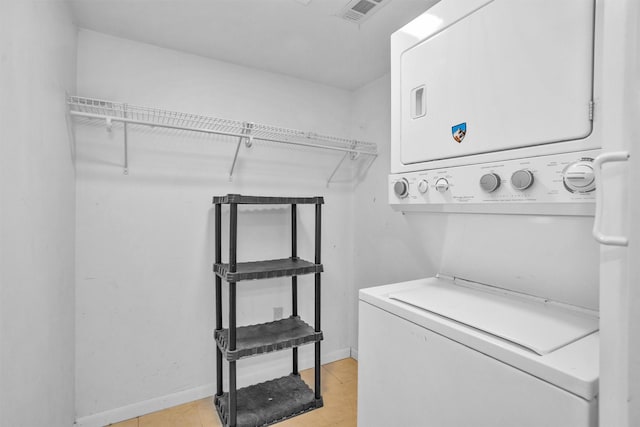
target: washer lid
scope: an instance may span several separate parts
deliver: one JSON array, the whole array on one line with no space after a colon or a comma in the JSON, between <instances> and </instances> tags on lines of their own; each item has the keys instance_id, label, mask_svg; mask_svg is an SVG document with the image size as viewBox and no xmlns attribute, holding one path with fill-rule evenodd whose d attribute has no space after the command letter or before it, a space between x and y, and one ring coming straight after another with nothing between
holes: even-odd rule
<instances>
[{"instance_id":1,"label":"washer lid","mask_svg":"<svg viewBox=\"0 0 640 427\"><path fill-rule=\"evenodd\" d=\"M417 307L458 322L526 348L540 355L550 353L598 330L599 326L598 318L582 312L572 310L564 306L521 295L460 285L449 282L434 281L425 286L401 292L390 294L389 298Z\"/></svg>"}]
</instances>

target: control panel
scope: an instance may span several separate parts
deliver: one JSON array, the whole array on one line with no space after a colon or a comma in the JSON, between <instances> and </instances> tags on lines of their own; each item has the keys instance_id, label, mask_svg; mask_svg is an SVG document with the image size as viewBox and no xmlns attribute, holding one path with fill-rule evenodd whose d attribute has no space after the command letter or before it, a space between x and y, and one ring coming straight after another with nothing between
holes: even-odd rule
<instances>
[{"instance_id":1,"label":"control panel","mask_svg":"<svg viewBox=\"0 0 640 427\"><path fill-rule=\"evenodd\" d=\"M599 150L590 150L576 153L569 153L535 157L430 170L409 172L389 176L389 202L395 209L413 211L473 212L572 215L593 215L596 186L592 160L599 154Z\"/></svg>"}]
</instances>

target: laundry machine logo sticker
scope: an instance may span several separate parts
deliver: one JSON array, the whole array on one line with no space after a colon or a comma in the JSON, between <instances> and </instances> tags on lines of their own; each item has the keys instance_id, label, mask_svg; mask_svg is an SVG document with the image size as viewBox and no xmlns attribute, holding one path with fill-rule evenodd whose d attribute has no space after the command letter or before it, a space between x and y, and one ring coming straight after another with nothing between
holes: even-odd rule
<instances>
[{"instance_id":1,"label":"laundry machine logo sticker","mask_svg":"<svg viewBox=\"0 0 640 427\"><path fill-rule=\"evenodd\" d=\"M467 126L466 122L463 122L452 127L452 135L455 141L459 143L463 142L462 141L465 137L467 130Z\"/></svg>"}]
</instances>

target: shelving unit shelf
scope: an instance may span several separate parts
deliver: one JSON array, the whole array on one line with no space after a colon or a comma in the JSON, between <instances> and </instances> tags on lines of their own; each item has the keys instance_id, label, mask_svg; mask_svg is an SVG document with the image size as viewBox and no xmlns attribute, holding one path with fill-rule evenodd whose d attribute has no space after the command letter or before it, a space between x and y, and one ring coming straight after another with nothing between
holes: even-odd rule
<instances>
[{"instance_id":1,"label":"shelving unit shelf","mask_svg":"<svg viewBox=\"0 0 640 427\"><path fill-rule=\"evenodd\" d=\"M251 427L266 426L323 406L321 391L320 360L320 343L323 338L320 321L321 274L323 270L321 259L321 207L324 202L323 197L270 197L230 194L212 198L215 209L215 262L213 268L216 280L216 328L214 336L217 345L216 356L217 387L214 402L221 420L226 427ZM237 262L237 243L238 209L239 204L291 204L291 257L263 261ZM236 306L237 282L262 279L291 276L292 312L290 317L265 323L238 327L236 323ZM236 385L236 361L242 358L278 351L292 348L292 372L288 375L262 383L238 389ZM315 204L315 258L313 262L300 259L297 255L297 204ZM298 314L297 275L313 274L315 279L314 308L314 323L313 327L303 321ZM298 370L298 347L313 342L315 346L314 391L301 380ZM222 263L222 205L229 205L229 241L228 262ZM229 291L228 327L224 328L222 318L222 280L228 281ZM222 383L223 359L227 360L229 368L229 392L224 392Z\"/></svg>"},{"instance_id":2,"label":"shelving unit shelf","mask_svg":"<svg viewBox=\"0 0 640 427\"><path fill-rule=\"evenodd\" d=\"M297 258L286 258L272 260L237 263L237 270L234 272L229 271L229 264L214 264L214 272L224 280L229 281L236 281L258 279L270 278L318 273L323 271L322 265L316 264Z\"/></svg>"},{"instance_id":3,"label":"shelving unit shelf","mask_svg":"<svg viewBox=\"0 0 640 427\"><path fill-rule=\"evenodd\" d=\"M237 426L253 426L270 425L317 408L317 401L313 392L299 376L291 374L277 379L239 389L237 402L236 419ZM221 419L224 425L228 425L231 413L229 406L229 393L223 393L222 397L218 398L216 404ZM264 405L265 401L268 401L268 405Z\"/></svg>"},{"instance_id":4,"label":"shelving unit shelf","mask_svg":"<svg viewBox=\"0 0 640 427\"><path fill-rule=\"evenodd\" d=\"M226 359L231 361L258 354L282 350L322 340L323 336L322 332L317 332L309 325L301 320L299 316L292 316L285 319L256 325L252 325L236 328L236 351L229 350L228 328L215 332L216 343Z\"/></svg>"}]
</instances>

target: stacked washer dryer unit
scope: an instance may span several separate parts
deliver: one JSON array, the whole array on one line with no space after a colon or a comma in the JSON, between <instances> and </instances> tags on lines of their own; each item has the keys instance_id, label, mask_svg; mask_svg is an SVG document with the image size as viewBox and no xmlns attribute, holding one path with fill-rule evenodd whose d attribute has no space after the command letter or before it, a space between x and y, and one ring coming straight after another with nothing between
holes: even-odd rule
<instances>
[{"instance_id":1,"label":"stacked washer dryer unit","mask_svg":"<svg viewBox=\"0 0 640 427\"><path fill-rule=\"evenodd\" d=\"M361 290L359 308L359 395L358 418L359 426L510 427L585 427L598 425L598 246L591 238L599 162L602 135L596 118L601 80L600 0L444 0L392 35L392 135L389 203L418 228L436 215L448 215L439 273L434 277Z\"/></svg>"}]
</instances>

